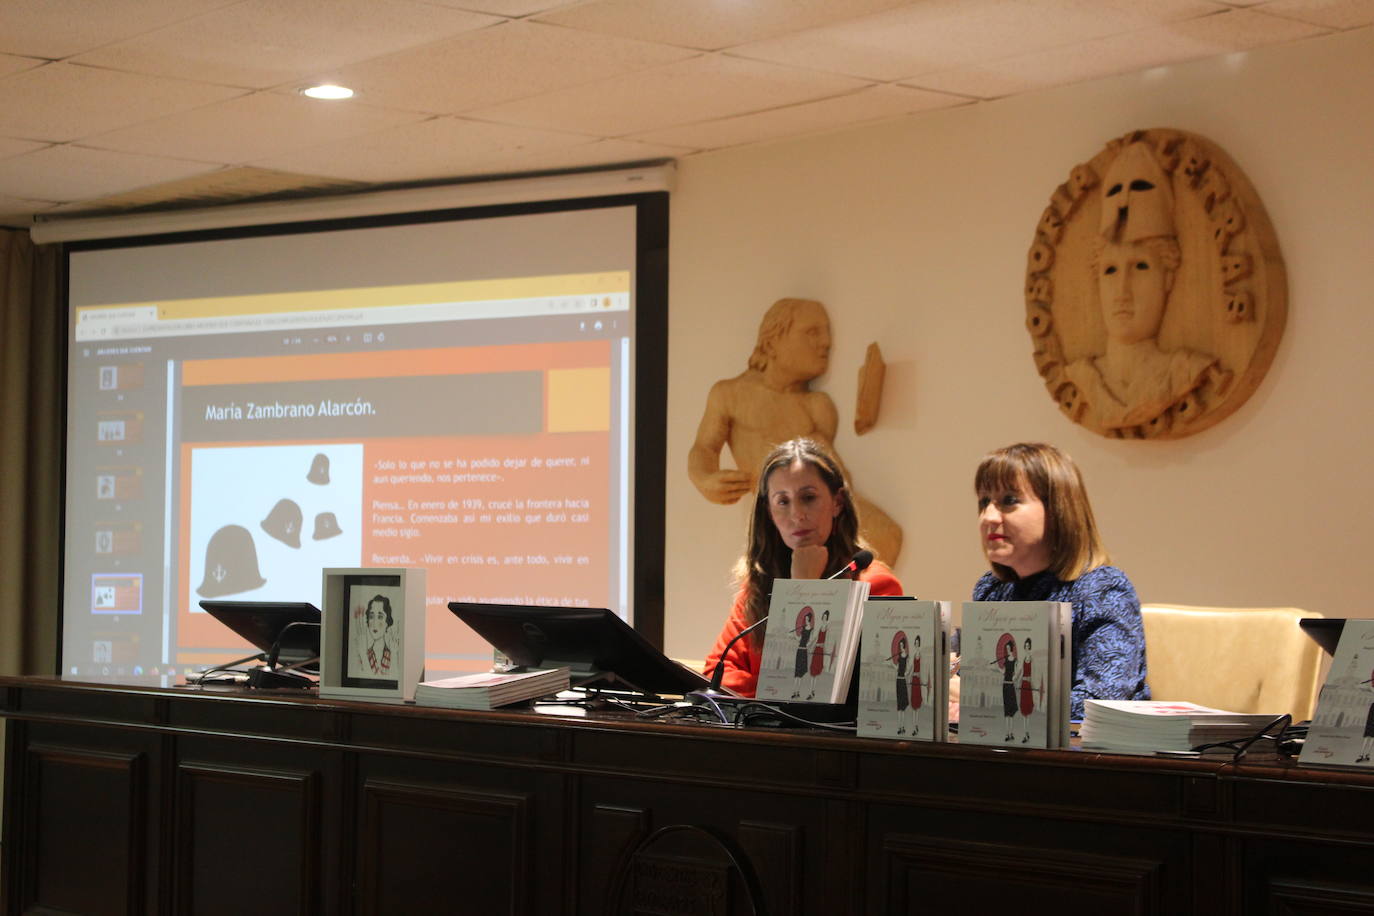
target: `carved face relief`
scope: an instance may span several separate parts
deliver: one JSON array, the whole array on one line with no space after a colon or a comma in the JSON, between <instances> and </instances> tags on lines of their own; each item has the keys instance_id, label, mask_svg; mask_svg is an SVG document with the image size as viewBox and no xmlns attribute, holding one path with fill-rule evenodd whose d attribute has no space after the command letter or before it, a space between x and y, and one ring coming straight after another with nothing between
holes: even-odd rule
<instances>
[{"instance_id":1,"label":"carved face relief","mask_svg":"<svg viewBox=\"0 0 1374 916\"><path fill-rule=\"evenodd\" d=\"M1178 129L1137 129L1107 143L1094 158L1071 167L1068 179L1049 192L1048 207L1037 220L1027 256L1024 315L1036 371L1066 418L1105 437L1132 439L1178 439L1202 431L1236 411L1257 388L1277 352L1287 315L1286 279L1276 236L1256 191L1226 152L1205 138Z\"/></svg>"},{"instance_id":2,"label":"carved face relief","mask_svg":"<svg viewBox=\"0 0 1374 916\"><path fill-rule=\"evenodd\" d=\"M1124 343L1134 343L1156 337L1165 311L1170 285L1169 271L1150 247L1137 243L1122 244L1109 242L1104 244L1098 258L1097 278L1100 304L1108 336Z\"/></svg>"},{"instance_id":3,"label":"carved face relief","mask_svg":"<svg viewBox=\"0 0 1374 916\"><path fill-rule=\"evenodd\" d=\"M1170 180L1147 145L1141 141L1125 145L1107 171L1101 185L1102 203L1099 229L1104 238L1114 241L1135 241L1150 237L1174 235L1174 199Z\"/></svg>"},{"instance_id":4,"label":"carved face relief","mask_svg":"<svg viewBox=\"0 0 1374 916\"><path fill-rule=\"evenodd\" d=\"M830 324L824 307L815 302L807 302L799 306L788 331L771 345L771 363L790 376L802 380L809 380L824 374L828 367L828 359L831 342Z\"/></svg>"}]
</instances>

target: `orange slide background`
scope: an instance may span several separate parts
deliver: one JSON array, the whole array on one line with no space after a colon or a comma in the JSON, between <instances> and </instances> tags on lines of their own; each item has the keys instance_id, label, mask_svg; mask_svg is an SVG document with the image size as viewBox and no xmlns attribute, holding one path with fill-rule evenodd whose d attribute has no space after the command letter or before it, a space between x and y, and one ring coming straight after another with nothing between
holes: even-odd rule
<instances>
[{"instance_id":1,"label":"orange slide background","mask_svg":"<svg viewBox=\"0 0 1374 916\"><path fill-rule=\"evenodd\" d=\"M426 639L428 671L479 670L492 650L446 608L450 600L481 600L529 604L606 607L610 605L609 429L610 343L597 341L190 361L183 365L184 386L545 370L544 433L515 436L428 436L364 439L362 567L407 566L427 569ZM182 595L177 601L179 663L222 661L195 647L225 644L223 626L205 614L192 614ZM326 439L183 444L181 451L180 518L189 519L191 454L197 448L326 444ZM180 531L180 580L189 576L189 524ZM463 474L499 475L499 481L463 481ZM437 656L474 655L466 662ZM476 466L495 458L495 467ZM585 498L586 506L568 503Z\"/></svg>"},{"instance_id":2,"label":"orange slide background","mask_svg":"<svg viewBox=\"0 0 1374 916\"><path fill-rule=\"evenodd\" d=\"M345 379L432 376L609 366L610 342L605 340L567 342L381 351L369 353L321 354L193 360L183 363L182 386L224 385Z\"/></svg>"},{"instance_id":3,"label":"orange slide background","mask_svg":"<svg viewBox=\"0 0 1374 916\"><path fill-rule=\"evenodd\" d=\"M365 443L363 502L364 533L359 567L401 566L426 568L426 630L428 670L476 670L481 666L436 657L447 655L475 655L489 659L491 648L446 609L450 600L479 600L526 604L608 607L610 547L608 437L601 432L502 437L384 439ZM178 660L183 663L218 660L193 648L225 644L224 626L207 615L191 613L183 598L178 600ZM182 503L189 499L190 446L182 447ZM442 478L467 473L500 475L500 482L456 482ZM182 527L181 580L189 576L189 526ZM400 475L426 475L430 482L394 481ZM561 507L532 508L535 501L563 502ZM495 458L498 467L473 467L475 461ZM587 507L568 507L568 499L586 498ZM255 442L235 446L303 444L291 442ZM572 466L547 467L548 461L570 461Z\"/></svg>"},{"instance_id":4,"label":"orange slide background","mask_svg":"<svg viewBox=\"0 0 1374 916\"><path fill-rule=\"evenodd\" d=\"M570 433L502 438L380 440L366 445L367 484L364 488L364 566L424 566L429 603L426 624L427 669L455 670L469 666L432 656L473 653L488 659L492 649L446 609L449 600L485 600L528 604L606 606L609 596L608 437L603 433ZM502 482L443 482L440 475L467 473L500 474ZM532 462L572 459L572 467L506 467L505 460ZM431 483L391 482L392 475L424 473L436 478ZM474 460L499 458L501 468L473 468ZM580 494L587 498L588 508L568 508L566 501ZM563 501L562 508L530 508L536 500ZM403 535L407 530L424 534L426 547ZM469 467L445 467L445 461L466 460ZM492 504L506 496L511 506ZM425 515L453 520L424 520ZM419 461L425 469L410 470Z\"/></svg>"}]
</instances>

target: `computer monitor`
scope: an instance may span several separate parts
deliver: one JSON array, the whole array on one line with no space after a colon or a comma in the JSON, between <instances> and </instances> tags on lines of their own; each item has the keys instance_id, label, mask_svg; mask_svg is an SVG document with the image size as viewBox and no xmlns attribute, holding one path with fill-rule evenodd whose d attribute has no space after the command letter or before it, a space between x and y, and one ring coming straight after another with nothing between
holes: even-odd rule
<instances>
[{"instance_id":1,"label":"computer monitor","mask_svg":"<svg viewBox=\"0 0 1374 916\"><path fill-rule=\"evenodd\" d=\"M291 668L312 673L318 673L321 611L309 602L230 601L206 599L199 602L201 607L226 626L259 650L263 661L273 668Z\"/></svg>"},{"instance_id":2,"label":"computer monitor","mask_svg":"<svg viewBox=\"0 0 1374 916\"><path fill-rule=\"evenodd\" d=\"M601 608L567 608L458 602L449 602L448 609L515 664L526 667L568 667L573 686L599 686L631 690L649 694L683 694L710 686L704 676L666 657L612 611Z\"/></svg>"},{"instance_id":3,"label":"computer monitor","mask_svg":"<svg viewBox=\"0 0 1374 916\"><path fill-rule=\"evenodd\" d=\"M1301 629L1312 639L1329 655L1334 656L1346 619L1328 618L1301 618L1298 622Z\"/></svg>"}]
</instances>

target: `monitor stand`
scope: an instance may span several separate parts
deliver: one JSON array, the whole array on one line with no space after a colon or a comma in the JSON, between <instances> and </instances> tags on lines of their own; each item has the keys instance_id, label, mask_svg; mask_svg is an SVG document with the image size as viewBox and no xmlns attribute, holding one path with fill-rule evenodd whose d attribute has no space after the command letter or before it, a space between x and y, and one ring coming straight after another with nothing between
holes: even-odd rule
<instances>
[{"instance_id":1,"label":"monitor stand","mask_svg":"<svg viewBox=\"0 0 1374 916\"><path fill-rule=\"evenodd\" d=\"M213 684L219 682L211 676L218 674L234 674L244 679L234 681L254 689L294 688L299 689L314 688L318 686L317 680L294 669L318 666L318 656L286 666L273 664L272 653L260 652L228 663L207 669L194 677L188 676L186 682L200 685ZM261 661L260 666L236 671L238 666Z\"/></svg>"}]
</instances>

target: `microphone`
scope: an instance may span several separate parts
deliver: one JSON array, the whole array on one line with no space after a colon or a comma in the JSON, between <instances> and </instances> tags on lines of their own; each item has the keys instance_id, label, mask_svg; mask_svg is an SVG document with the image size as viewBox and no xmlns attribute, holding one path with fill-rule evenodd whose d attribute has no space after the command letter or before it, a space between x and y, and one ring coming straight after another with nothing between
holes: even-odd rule
<instances>
[{"instance_id":1,"label":"microphone","mask_svg":"<svg viewBox=\"0 0 1374 916\"><path fill-rule=\"evenodd\" d=\"M721 689L725 668L725 660L731 648L741 639L765 623L770 618L766 615L739 632L726 644L712 673L709 691L709 695L716 695ZM873 551L866 549L860 549L854 555L851 561L827 579L832 580L848 572L859 573L868 567L874 559Z\"/></svg>"},{"instance_id":2,"label":"microphone","mask_svg":"<svg viewBox=\"0 0 1374 916\"><path fill-rule=\"evenodd\" d=\"M869 567L875 558L872 551L866 548L858 550L848 564L825 579L832 580L847 573L857 574Z\"/></svg>"},{"instance_id":3,"label":"microphone","mask_svg":"<svg viewBox=\"0 0 1374 916\"><path fill-rule=\"evenodd\" d=\"M769 619L769 615L765 615L759 620L740 631L726 644L712 673L709 691L710 696L720 692L726 665L726 659L731 648L741 639L765 623Z\"/></svg>"}]
</instances>

